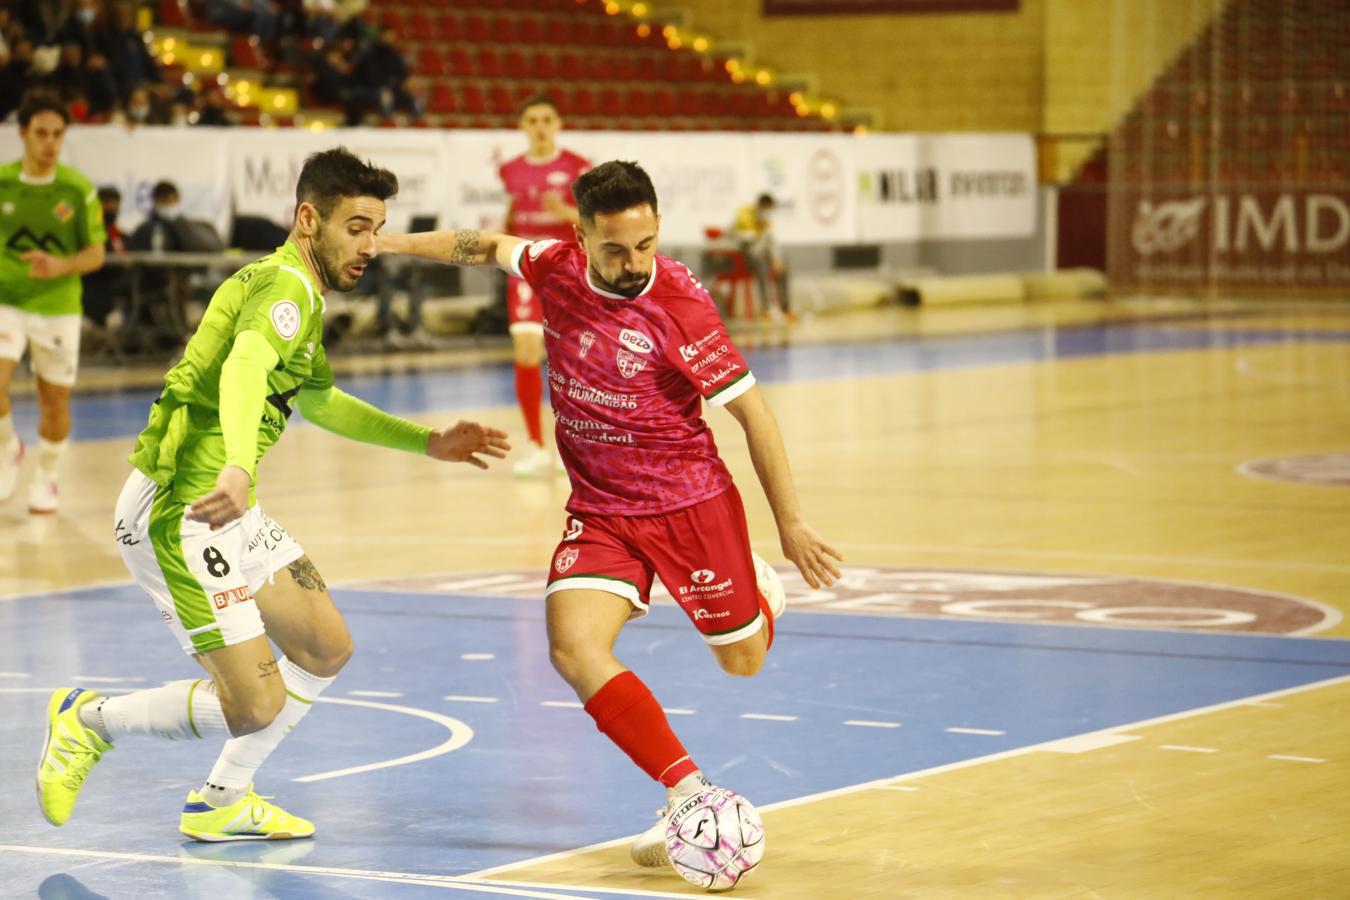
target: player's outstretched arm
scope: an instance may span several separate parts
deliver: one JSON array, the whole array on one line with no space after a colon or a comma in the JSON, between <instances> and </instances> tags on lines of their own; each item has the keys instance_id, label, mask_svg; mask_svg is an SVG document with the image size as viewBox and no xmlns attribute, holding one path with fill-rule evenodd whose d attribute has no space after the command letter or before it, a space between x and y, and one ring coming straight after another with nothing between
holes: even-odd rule
<instances>
[{"instance_id":1,"label":"player's outstretched arm","mask_svg":"<svg viewBox=\"0 0 1350 900\"><path fill-rule=\"evenodd\" d=\"M504 432L463 421L453 428L438 431L391 414L331 386L320 389L304 388L297 396L298 407L306 419L339 436L387 448L427 455L444 461L467 462L480 468L487 468L487 463L474 455L479 453L502 458L510 448Z\"/></svg>"},{"instance_id":2,"label":"player's outstretched arm","mask_svg":"<svg viewBox=\"0 0 1350 900\"><path fill-rule=\"evenodd\" d=\"M461 421L452 427L431 432L426 451L427 455L439 460L455 462L466 462L481 469L489 468L487 462L479 458L478 454L503 459L511 448L505 432L473 422Z\"/></svg>"},{"instance_id":3,"label":"player's outstretched arm","mask_svg":"<svg viewBox=\"0 0 1350 900\"><path fill-rule=\"evenodd\" d=\"M379 253L391 253L413 256L458 266L495 266L513 274L512 257L516 247L528 241L514 236L470 229L455 230L409 234L382 233L376 236Z\"/></svg>"},{"instance_id":4,"label":"player's outstretched arm","mask_svg":"<svg viewBox=\"0 0 1350 900\"><path fill-rule=\"evenodd\" d=\"M751 459L774 515L784 556L797 567L805 580L813 589L828 585L841 576L836 563L842 561L842 555L831 546L804 520L792 480L786 453L778 426L758 387L754 386L726 404L726 408L737 420L745 432Z\"/></svg>"}]
</instances>

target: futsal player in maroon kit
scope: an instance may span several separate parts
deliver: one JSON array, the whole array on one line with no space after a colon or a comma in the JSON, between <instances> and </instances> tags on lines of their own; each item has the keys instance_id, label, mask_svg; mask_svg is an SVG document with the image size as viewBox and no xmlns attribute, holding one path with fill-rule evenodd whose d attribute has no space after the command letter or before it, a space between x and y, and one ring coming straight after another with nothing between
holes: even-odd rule
<instances>
[{"instance_id":1,"label":"futsal player in maroon kit","mask_svg":"<svg viewBox=\"0 0 1350 900\"><path fill-rule=\"evenodd\" d=\"M528 151L503 164L498 172L510 200L505 231L524 238L572 240L578 219L570 189L577 176L590 169L590 162L579 155L557 147L556 138L563 121L550 97L539 95L523 103L519 126L528 138ZM530 285L522 279L508 275L506 302L514 355L516 395L522 411L531 445L513 470L521 477L550 473L558 458L545 449L541 424L542 381L540 368L544 357L543 317L538 299Z\"/></svg>"},{"instance_id":2,"label":"futsal player in maroon kit","mask_svg":"<svg viewBox=\"0 0 1350 900\"><path fill-rule=\"evenodd\" d=\"M773 640L774 619L782 612L781 591L761 591L739 493L700 414L702 403L725 407L743 428L754 468L773 512L783 552L813 588L833 583L841 556L807 524L799 507L779 429L746 363L730 339L709 294L684 264L656 253L659 211L651 180L636 163L606 162L577 179L573 189L580 216L575 241L531 240L467 230L380 237L380 251L410 254L460 265L496 265L528 282L542 302L558 446L572 485L567 526L550 566L546 617L551 660L604 734L667 790L667 812L707 784L646 685L613 656L613 644L626 621L646 614L654 575L661 578L727 673L748 676L757 673ZM665 864L664 817L640 836L631 851L636 862L650 867Z\"/></svg>"}]
</instances>

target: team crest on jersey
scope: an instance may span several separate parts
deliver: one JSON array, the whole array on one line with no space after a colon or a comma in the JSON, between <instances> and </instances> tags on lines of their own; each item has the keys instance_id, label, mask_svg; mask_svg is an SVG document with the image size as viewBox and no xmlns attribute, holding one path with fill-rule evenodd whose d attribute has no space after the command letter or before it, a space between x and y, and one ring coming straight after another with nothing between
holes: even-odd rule
<instances>
[{"instance_id":1,"label":"team crest on jersey","mask_svg":"<svg viewBox=\"0 0 1350 900\"><path fill-rule=\"evenodd\" d=\"M69 221L74 214L74 210L66 201L62 200L52 211L54 216L63 223Z\"/></svg>"},{"instance_id":2,"label":"team crest on jersey","mask_svg":"<svg viewBox=\"0 0 1350 900\"><path fill-rule=\"evenodd\" d=\"M564 573L571 568L578 558L580 552L578 548L574 547L569 547L559 552L555 560L555 569L560 574Z\"/></svg>"},{"instance_id":3,"label":"team crest on jersey","mask_svg":"<svg viewBox=\"0 0 1350 900\"><path fill-rule=\"evenodd\" d=\"M298 306L290 300L282 300L274 304L270 311L270 318L275 330L283 339L288 340L294 338L298 331L301 317Z\"/></svg>"},{"instance_id":4,"label":"team crest on jersey","mask_svg":"<svg viewBox=\"0 0 1350 900\"><path fill-rule=\"evenodd\" d=\"M552 246L560 242L555 239L545 239L532 242L527 251L531 260L537 260L542 253Z\"/></svg>"},{"instance_id":5,"label":"team crest on jersey","mask_svg":"<svg viewBox=\"0 0 1350 900\"><path fill-rule=\"evenodd\" d=\"M593 331L588 329L580 334L579 341L579 355L581 359L585 357L593 345L596 337Z\"/></svg>"},{"instance_id":6,"label":"team crest on jersey","mask_svg":"<svg viewBox=\"0 0 1350 900\"><path fill-rule=\"evenodd\" d=\"M618 369L621 375L626 378L632 378L646 367L647 361L638 358L624 349L618 349L616 356L616 360Z\"/></svg>"},{"instance_id":7,"label":"team crest on jersey","mask_svg":"<svg viewBox=\"0 0 1350 900\"><path fill-rule=\"evenodd\" d=\"M654 348L654 342L642 332L625 328L620 332L619 342L634 351L645 354L651 353Z\"/></svg>"}]
</instances>

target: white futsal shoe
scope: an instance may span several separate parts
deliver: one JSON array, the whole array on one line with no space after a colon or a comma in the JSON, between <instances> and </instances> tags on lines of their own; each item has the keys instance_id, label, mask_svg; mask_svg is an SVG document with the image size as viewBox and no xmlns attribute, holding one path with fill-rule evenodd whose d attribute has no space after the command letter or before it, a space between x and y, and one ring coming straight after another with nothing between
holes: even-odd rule
<instances>
[{"instance_id":1,"label":"white futsal shoe","mask_svg":"<svg viewBox=\"0 0 1350 900\"><path fill-rule=\"evenodd\" d=\"M773 616L775 622L786 612L786 599L785 590L778 574L764 559L756 554L752 554L758 590L766 601Z\"/></svg>"},{"instance_id":2,"label":"white futsal shoe","mask_svg":"<svg viewBox=\"0 0 1350 900\"><path fill-rule=\"evenodd\" d=\"M50 515L57 513L59 506L58 488L55 479L49 478L39 472L34 474L34 479L29 488L28 501L28 509L31 514Z\"/></svg>"},{"instance_id":3,"label":"white futsal shoe","mask_svg":"<svg viewBox=\"0 0 1350 900\"><path fill-rule=\"evenodd\" d=\"M691 796L714 787L699 771L695 771L673 787L667 789L667 805L657 812L657 821L637 838L630 848L630 856L637 865L650 868L660 867L669 864L669 859L666 844L666 828L671 812L679 807L681 802Z\"/></svg>"},{"instance_id":4,"label":"white futsal shoe","mask_svg":"<svg viewBox=\"0 0 1350 900\"><path fill-rule=\"evenodd\" d=\"M561 464L556 452L542 446L533 446L513 467L513 474L519 478L549 477L556 471L560 470Z\"/></svg>"},{"instance_id":5,"label":"white futsal shoe","mask_svg":"<svg viewBox=\"0 0 1350 900\"><path fill-rule=\"evenodd\" d=\"M11 448L0 448L0 502L6 501L12 495L19 472L24 453L24 443L20 440L16 440Z\"/></svg>"}]
</instances>

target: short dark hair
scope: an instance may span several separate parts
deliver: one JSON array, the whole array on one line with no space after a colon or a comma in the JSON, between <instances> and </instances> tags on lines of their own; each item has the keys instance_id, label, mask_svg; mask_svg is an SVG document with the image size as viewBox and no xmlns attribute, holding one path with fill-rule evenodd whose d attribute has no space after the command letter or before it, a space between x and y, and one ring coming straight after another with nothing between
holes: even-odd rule
<instances>
[{"instance_id":1,"label":"short dark hair","mask_svg":"<svg viewBox=\"0 0 1350 900\"><path fill-rule=\"evenodd\" d=\"M121 193L117 187L110 185L102 185L97 190L97 194L100 200L116 199L120 201Z\"/></svg>"},{"instance_id":2,"label":"short dark hair","mask_svg":"<svg viewBox=\"0 0 1350 900\"><path fill-rule=\"evenodd\" d=\"M761 193L757 199L757 206L764 207L772 208L776 206L775 198L770 193Z\"/></svg>"},{"instance_id":3,"label":"short dark hair","mask_svg":"<svg viewBox=\"0 0 1350 900\"><path fill-rule=\"evenodd\" d=\"M180 193L177 187L173 182L166 180L161 180L154 185L152 189L152 200L157 201L172 196L178 196Z\"/></svg>"},{"instance_id":4,"label":"short dark hair","mask_svg":"<svg viewBox=\"0 0 1350 900\"><path fill-rule=\"evenodd\" d=\"M34 116L43 112L53 112L59 115L65 124L69 125L71 118L67 107L57 95L49 91L39 90L30 90L24 97L18 111L17 118L21 128L27 128Z\"/></svg>"},{"instance_id":5,"label":"short dark hair","mask_svg":"<svg viewBox=\"0 0 1350 900\"><path fill-rule=\"evenodd\" d=\"M575 180L572 189L580 218L593 222L596 213L608 214L620 212L644 204L649 205L654 213L658 211L657 195L649 176L637 163L617 160L607 162L593 168Z\"/></svg>"},{"instance_id":6,"label":"short dark hair","mask_svg":"<svg viewBox=\"0 0 1350 900\"><path fill-rule=\"evenodd\" d=\"M312 154L305 161L296 186L296 205L306 202L312 204L324 219L331 214L342 198L368 196L384 201L398 193L398 179L392 172L360 159L344 147L340 146Z\"/></svg>"},{"instance_id":7,"label":"short dark hair","mask_svg":"<svg viewBox=\"0 0 1350 900\"><path fill-rule=\"evenodd\" d=\"M518 108L518 116L523 116L526 110L531 107L539 105L546 105L552 108L556 114L560 111L553 97L546 93L541 93L530 97L521 103Z\"/></svg>"}]
</instances>

